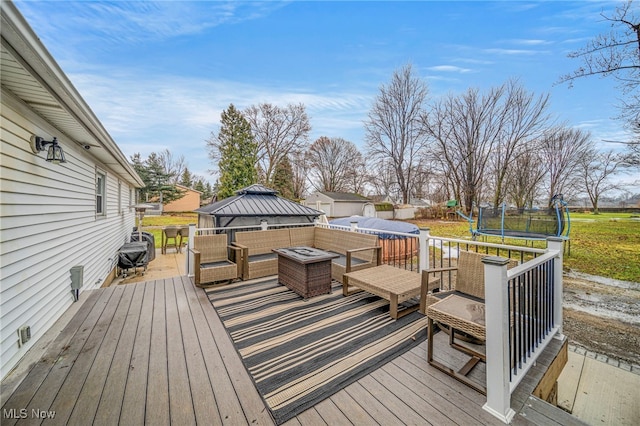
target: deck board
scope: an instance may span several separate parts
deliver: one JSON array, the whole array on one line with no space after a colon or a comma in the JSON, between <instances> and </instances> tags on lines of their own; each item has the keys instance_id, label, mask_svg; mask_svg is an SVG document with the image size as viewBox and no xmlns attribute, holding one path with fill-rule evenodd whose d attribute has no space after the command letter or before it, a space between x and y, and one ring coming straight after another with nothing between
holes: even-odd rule
<instances>
[{"instance_id":1,"label":"deck board","mask_svg":"<svg viewBox=\"0 0 640 426\"><path fill-rule=\"evenodd\" d=\"M148 424L159 425L166 425L170 424L169 402L169 384L167 360L166 306L165 289L164 282L160 281L155 284L153 311L152 318L144 318L145 321L151 320L151 333L147 387L146 392L146 399L145 422Z\"/></svg>"},{"instance_id":2,"label":"deck board","mask_svg":"<svg viewBox=\"0 0 640 426\"><path fill-rule=\"evenodd\" d=\"M106 334L110 323L117 310L124 288L111 290L109 300L92 330L85 330L90 333L85 340L74 338L70 345L70 352L66 354L66 359L54 367L36 396L27 409L29 413L33 409L56 411L56 415L53 423L62 424L67 423L76 402L80 396L80 393ZM49 399L53 396L55 397L49 405Z\"/></svg>"},{"instance_id":3,"label":"deck board","mask_svg":"<svg viewBox=\"0 0 640 426\"><path fill-rule=\"evenodd\" d=\"M121 335L114 353L113 359L95 415L94 422L101 425L117 425L120 417L112 415L113 412L121 412L122 408L125 391L136 335L144 297L145 285L139 286L132 286L133 294L128 295L126 293L124 297L130 296L131 300Z\"/></svg>"},{"instance_id":4,"label":"deck board","mask_svg":"<svg viewBox=\"0 0 640 426\"><path fill-rule=\"evenodd\" d=\"M96 350L96 356L91 362L91 366L87 375L84 385L83 385L69 417L68 423L75 424L79 424L85 421L89 421L93 422L108 376L113 373L117 373L111 369L115 352L117 348L121 345L119 341L121 336L130 306L132 297L135 289L132 287L124 287L121 292L117 307L113 317L109 324L101 344ZM56 410L56 417L59 415Z\"/></svg>"},{"instance_id":5,"label":"deck board","mask_svg":"<svg viewBox=\"0 0 640 426\"><path fill-rule=\"evenodd\" d=\"M154 282L147 282L135 285L144 290L142 302L137 320L137 327L135 331L135 344L132 349L130 360L126 363L127 374L122 403L119 416L111 415L117 419L119 424L143 424L145 419L145 412L147 393L147 381L149 366L153 309L156 287ZM107 410L107 415L112 407L104 406L102 410Z\"/></svg>"},{"instance_id":6,"label":"deck board","mask_svg":"<svg viewBox=\"0 0 640 426\"><path fill-rule=\"evenodd\" d=\"M102 425L175 424L242 424L273 425L273 419L257 391L221 321L203 290L195 287L186 276L94 290L46 351L7 399L2 409L56 410L56 417L44 424L98 424ZM481 408L486 398L427 364L426 345L420 345L286 422L287 426L334 424L502 424ZM514 424L525 425L545 421L558 424L572 420L558 416L549 405L538 400L522 405L533 380L526 379L514 402L521 405L521 412L514 420ZM463 361L457 351L449 352L446 334L438 333L435 337L440 357ZM30 424L33 419L3 419L2 424ZM544 371L544 364L553 359L552 355L540 361L537 370Z\"/></svg>"},{"instance_id":7,"label":"deck board","mask_svg":"<svg viewBox=\"0 0 640 426\"><path fill-rule=\"evenodd\" d=\"M185 335L181 327L180 318L176 293L176 287L172 281L168 279L164 283L165 293L167 345L167 369L169 385L169 407L170 421L172 424L195 425L195 417L185 353L184 339Z\"/></svg>"},{"instance_id":8,"label":"deck board","mask_svg":"<svg viewBox=\"0 0 640 426\"><path fill-rule=\"evenodd\" d=\"M215 400L212 386L208 376L202 373L207 371L203 355L196 330L196 326L183 283L177 278L174 283L181 330L184 344L184 352L188 375L188 385L190 386L193 409L195 416L194 420L200 424L221 423L220 418L215 408L217 405L210 403Z\"/></svg>"}]
</instances>

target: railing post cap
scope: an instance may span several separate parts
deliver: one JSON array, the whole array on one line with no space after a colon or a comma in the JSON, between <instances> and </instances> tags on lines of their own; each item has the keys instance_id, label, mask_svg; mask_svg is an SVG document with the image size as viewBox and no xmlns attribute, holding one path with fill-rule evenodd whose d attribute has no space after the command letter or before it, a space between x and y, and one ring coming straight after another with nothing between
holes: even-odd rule
<instances>
[{"instance_id":1,"label":"railing post cap","mask_svg":"<svg viewBox=\"0 0 640 426\"><path fill-rule=\"evenodd\" d=\"M481 259L483 263L493 265L502 266L507 265L510 261L510 259L499 256L486 256Z\"/></svg>"},{"instance_id":2,"label":"railing post cap","mask_svg":"<svg viewBox=\"0 0 640 426\"><path fill-rule=\"evenodd\" d=\"M547 241L558 242L563 242L567 239L566 238L554 236L549 236L551 237L547 237Z\"/></svg>"},{"instance_id":3,"label":"railing post cap","mask_svg":"<svg viewBox=\"0 0 640 426\"><path fill-rule=\"evenodd\" d=\"M430 227L426 226L420 226L419 229L421 231L429 231L430 229Z\"/></svg>"}]
</instances>

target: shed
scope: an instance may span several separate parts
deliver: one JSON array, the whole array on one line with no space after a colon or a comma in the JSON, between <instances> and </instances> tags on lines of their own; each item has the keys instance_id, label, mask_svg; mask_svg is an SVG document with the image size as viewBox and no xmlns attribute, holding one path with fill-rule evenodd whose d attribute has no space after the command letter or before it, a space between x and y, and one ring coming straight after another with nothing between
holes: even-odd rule
<instances>
[{"instance_id":1,"label":"shed","mask_svg":"<svg viewBox=\"0 0 640 426\"><path fill-rule=\"evenodd\" d=\"M372 200L359 194L353 193L331 192L316 192L308 197L305 201L305 206L313 207L324 212L328 217L347 217L357 215L363 215L365 206L372 203Z\"/></svg>"},{"instance_id":2,"label":"shed","mask_svg":"<svg viewBox=\"0 0 640 426\"><path fill-rule=\"evenodd\" d=\"M262 221L266 221L270 224L291 224L312 223L324 213L317 210L278 196L277 191L258 184L255 184L236 191L236 195L194 210L198 213L198 227L203 228L247 227L260 225Z\"/></svg>"}]
</instances>

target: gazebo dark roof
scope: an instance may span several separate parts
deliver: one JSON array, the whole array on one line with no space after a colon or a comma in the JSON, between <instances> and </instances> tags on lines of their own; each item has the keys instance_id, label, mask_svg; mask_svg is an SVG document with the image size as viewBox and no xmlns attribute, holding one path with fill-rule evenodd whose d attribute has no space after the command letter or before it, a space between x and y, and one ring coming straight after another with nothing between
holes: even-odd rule
<instances>
[{"instance_id":1,"label":"gazebo dark roof","mask_svg":"<svg viewBox=\"0 0 640 426\"><path fill-rule=\"evenodd\" d=\"M208 214L219 217L264 216L270 217L279 216L295 216L318 217L324 213L317 210L278 196L276 191L259 184L255 184L236 191L236 195L200 208L195 211L201 214Z\"/></svg>"}]
</instances>

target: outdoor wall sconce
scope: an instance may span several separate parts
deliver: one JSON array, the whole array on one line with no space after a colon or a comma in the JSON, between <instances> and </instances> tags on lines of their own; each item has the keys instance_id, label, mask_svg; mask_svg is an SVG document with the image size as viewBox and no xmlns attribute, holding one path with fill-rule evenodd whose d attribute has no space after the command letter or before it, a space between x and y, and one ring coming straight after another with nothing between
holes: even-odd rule
<instances>
[{"instance_id":1,"label":"outdoor wall sconce","mask_svg":"<svg viewBox=\"0 0 640 426\"><path fill-rule=\"evenodd\" d=\"M59 145L56 137L54 137L52 141L46 141L41 137L35 135L31 137L31 147L34 154L38 154L40 152L45 150L47 145L49 145L47 153L46 161L58 164L61 163L67 163L61 146Z\"/></svg>"}]
</instances>

